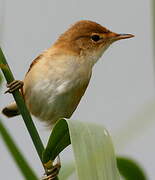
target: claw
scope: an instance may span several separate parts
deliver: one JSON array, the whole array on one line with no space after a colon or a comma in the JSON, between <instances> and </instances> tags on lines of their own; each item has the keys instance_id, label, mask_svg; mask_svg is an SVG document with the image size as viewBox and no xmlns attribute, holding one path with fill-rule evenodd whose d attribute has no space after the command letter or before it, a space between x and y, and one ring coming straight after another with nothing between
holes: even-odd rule
<instances>
[{"instance_id":1,"label":"claw","mask_svg":"<svg viewBox=\"0 0 155 180\"><path fill-rule=\"evenodd\" d=\"M49 175L44 175L42 179L43 180L54 180L57 176L59 172L60 168L60 167L57 163L54 167L53 165L53 168L49 170L48 169L46 173Z\"/></svg>"},{"instance_id":2,"label":"claw","mask_svg":"<svg viewBox=\"0 0 155 180\"><path fill-rule=\"evenodd\" d=\"M61 166L60 158L58 154L57 161L57 163L51 168L46 170L46 174L42 177L42 180L53 180L58 176Z\"/></svg>"},{"instance_id":3,"label":"claw","mask_svg":"<svg viewBox=\"0 0 155 180\"><path fill-rule=\"evenodd\" d=\"M23 86L23 82L19 80L15 80L11 82L12 83L7 84L7 88L9 88L6 92L5 90L5 95L7 93L11 93L18 89L21 89Z\"/></svg>"}]
</instances>

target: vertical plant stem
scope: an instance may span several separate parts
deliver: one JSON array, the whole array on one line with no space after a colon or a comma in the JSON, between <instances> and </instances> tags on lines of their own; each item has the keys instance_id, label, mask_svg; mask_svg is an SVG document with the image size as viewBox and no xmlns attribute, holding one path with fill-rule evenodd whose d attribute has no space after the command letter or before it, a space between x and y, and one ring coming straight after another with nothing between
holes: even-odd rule
<instances>
[{"instance_id":1,"label":"vertical plant stem","mask_svg":"<svg viewBox=\"0 0 155 180\"><path fill-rule=\"evenodd\" d=\"M32 170L29 166L27 162L23 156L20 152L13 140L5 128L1 120L0 121L0 134L2 135L4 142L8 148L9 152L11 153L13 158L18 166L18 167L21 171L24 177L28 180L28 179L31 180L36 180L38 179L34 172Z\"/></svg>"},{"instance_id":2,"label":"vertical plant stem","mask_svg":"<svg viewBox=\"0 0 155 180\"><path fill-rule=\"evenodd\" d=\"M34 145L36 149L38 154L41 161L42 163L42 153L44 149L44 147L40 137L34 124L30 115L29 111L28 111L23 99L23 98L19 92L18 90L17 90L12 93L14 98L16 102L20 112L22 116L29 133L32 139ZM0 49L0 68L1 68L4 75L6 79L7 83L9 83L13 81L14 79L13 75L8 65L4 55L1 48Z\"/></svg>"},{"instance_id":3,"label":"vertical plant stem","mask_svg":"<svg viewBox=\"0 0 155 180\"><path fill-rule=\"evenodd\" d=\"M154 56L155 54L155 1L153 0L152 1L152 5L153 9L152 7L153 20L153 36L154 40L153 38L154 48Z\"/></svg>"},{"instance_id":4,"label":"vertical plant stem","mask_svg":"<svg viewBox=\"0 0 155 180\"><path fill-rule=\"evenodd\" d=\"M154 65L153 63L154 67L154 74L155 72L155 0L152 0L152 16L153 30L153 52L154 58L153 56L154 60L153 58Z\"/></svg>"}]
</instances>

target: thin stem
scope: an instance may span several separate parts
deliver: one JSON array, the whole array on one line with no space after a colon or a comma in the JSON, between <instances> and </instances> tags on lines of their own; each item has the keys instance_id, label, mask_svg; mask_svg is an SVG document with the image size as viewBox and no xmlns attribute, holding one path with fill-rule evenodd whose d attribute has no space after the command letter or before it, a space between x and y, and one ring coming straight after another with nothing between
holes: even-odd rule
<instances>
[{"instance_id":1,"label":"thin stem","mask_svg":"<svg viewBox=\"0 0 155 180\"><path fill-rule=\"evenodd\" d=\"M0 121L0 134L2 135L4 142L8 148L9 152L11 153L13 158L18 166L18 167L21 171L23 175L26 179L32 180L36 180L38 179L37 177L28 164L24 157L21 153L11 137L3 124L1 120Z\"/></svg>"},{"instance_id":2,"label":"thin stem","mask_svg":"<svg viewBox=\"0 0 155 180\"><path fill-rule=\"evenodd\" d=\"M34 124L31 117L29 112L24 102L24 100L22 96L21 95L18 90L17 90L12 93L14 98L16 102L20 112L22 116L29 133L32 139L34 145L41 161L42 163L42 152L44 151L44 147L40 137ZM13 75L8 65L4 55L0 47L0 68L1 68L4 75L6 79L7 83L9 83L13 81L14 79Z\"/></svg>"},{"instance_id":3,"label":"thin stem","mask_svg":"<svg viewBox=\"0 0 155 180\"><path fill-rule=\"evenodd\" d=\"M37 152L40 159L46 172L46 168L44 166L42 159L42 154L44 150L44 147L40 137L36 128L33 122L29 112L24 102L24 100L22 96L21 95L18 90L17 90L12 93L17 105L22 116L28 131L32 139L32 140ZM1 48L0 49L0 67L4 75L7 82L8 83L12 82L14 79L14 77L12 73L4 55ZM58 177L57 177L53 180L58 180Z\"/></svg>"},{"instance_id":4,"label":"thin stem","mask_svg":"<svg viewBox=\"0 0 155 180\"><path fill-rule=\"evenodd\" d=\"M153 19L152 17L153 21L153 38L154 48L153 46L154 50L154 56L155 54L155 1L153 0L152 1L152 11Z\"/></svg>"},{"instance_id":5,"label":"thin stem","mask_svg":"<svg viewBox=\"0 0 155 180\"><path fill-rule=\"evenodd\" d=\"M154 74L155 72L155 0L152 0L152 17L153 31L153 55L154 55L153 59L153 63L154 67L153 66L154 70Z\"/></svg>"}]
</instances>

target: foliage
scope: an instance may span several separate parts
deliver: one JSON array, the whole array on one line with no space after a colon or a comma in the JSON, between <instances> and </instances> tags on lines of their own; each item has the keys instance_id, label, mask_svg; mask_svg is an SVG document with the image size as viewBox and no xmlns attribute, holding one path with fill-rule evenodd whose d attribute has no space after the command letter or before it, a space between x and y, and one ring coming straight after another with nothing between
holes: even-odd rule
<instances>
[{"instance_id":1,"label":"foliage","mask_svg":"<svg viewBox=\"0 0 155 180\"><path fill-rule=\"evenodd\" d=\"M33 171L30 167L25 159L16 145L7 130L4 126L1 119L0 120L0 133L8 149L18 166L21 172L26 179L33 180L37 180L37 176L35 175Z\"/></svg>"},{"instance_id":2,"label":"foliage","mask_svg":"<svg viewBox=\"0 0 155 180\"><path fill-rule=\"evenodd\" d=\"M51 148L55 145L54 136L58 143L59 142L55 147L59 147L60 143L64 145L65 146L60 148L63 149L70 143L69 141L71 140L71 143L74 154L75 160L75 167L78 177L78 179L83 180L106 179L111 180L115 179L115 180L119 179L119 175L116 164L116 160L110 136L104 127L95 124L87 123L62 119L57 122L57 123L54 128L49 140L47 147L45 150L43 158L46 157L45 159L50 159L51 155L51 154L55 154L55 158L60 152L60 150L56 151L56 148Z\"/></svg>"},{"instance_id":3,"label":"foliage","mask_svg":"<svg viewBox=\"0 0 155 180\"><path fill-rule=\"evenodd\" d=\"M75 167L77 174L79 180L86 180L103 179L107 180L119 179L119 175L116 164L116 158L114 154L114 151L110 136L104 127L97 125L88 123L84 123L77 121L73 121L62 119L57 122L52 132L48 142L47 146L44 151L43 144L35 126L27 109L23 99L18 90L12 93L17 104L25 123L33 142L45 170L46 172L45 164L52 163L56 156L65 148L71 143L73 149L75 160ZM0 122L0 133L8 149L12 155L15 161L22 173L25 179L31 180L31 179L35 180L36 176L15 144L1 121ZM135 176L139 177L143 176L145 180L144 174L137 164L125 159L118 159L117 164L121 174L127 179L129 180ZM0 67L8 83L13 82L14 78L7 63L3 53L0 48ZM71 165L63 171L64 167L59 175L60 180L64 180L64 177L68 178L70 174L74 169ZM131 169L127 173L127 169Z\"/></svg>"},{"instance_id":4,"label":"foliage","mask_svg":"<svg viewBox=\"0 0 155 180\"><path fill-rule=\"evenodd\" d=\"M118 157L117 160L117 164L119 171L123 177L127 180L131 180L135 179L136 176L136 180L146 180L146 177L142 169L136 162L131 159L124 157Z\"/></svg>"}]
</instances>

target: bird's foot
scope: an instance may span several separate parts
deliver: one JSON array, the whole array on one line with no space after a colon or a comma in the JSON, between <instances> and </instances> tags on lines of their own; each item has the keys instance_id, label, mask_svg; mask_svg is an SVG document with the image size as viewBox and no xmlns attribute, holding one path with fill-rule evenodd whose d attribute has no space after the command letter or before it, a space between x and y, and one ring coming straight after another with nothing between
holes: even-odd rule
<instances>
[{"instance_id":1,"label":"bird's foot","mask_svg":"<svg viewBox=\"0 0 155 180\"><path fill-rule=\"evenodd\" d=\"M45 174L42 178L42 180L53 180L58 176L61 166L60 164L57 164L55 165L50 169L47 170L46 175Z\"/></svg>"},{"instance_id":2,"label":"bird's foot","mask_svg":"<svg viewBox=\"0 0 155 180\"><path fill-rule=\"evenodd\" d=\"M58 155L56 164L52 166L46 167L48 166L45 166L46 170L46 174L42 177L42 180L53 180L58 176L61 166L60 158L59 155Z\"/></svg>"},{"instance_id":3,"label":"bird's foot","mask_svg":"<svg viewBox=\"0 0 155 180\"><path fill-rule=\"evenodd\" d=\"M11 93L18 89L21 89L22 88L24 83L22 83L24 82L19 80L15 80L10 83L8 84L7 85L8 90L4 92L7 93Z\"/></svg>"}]
</instances>

